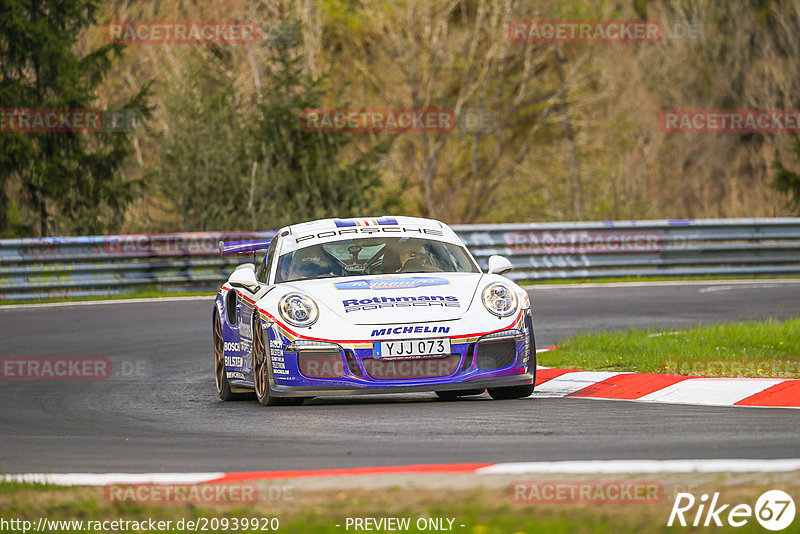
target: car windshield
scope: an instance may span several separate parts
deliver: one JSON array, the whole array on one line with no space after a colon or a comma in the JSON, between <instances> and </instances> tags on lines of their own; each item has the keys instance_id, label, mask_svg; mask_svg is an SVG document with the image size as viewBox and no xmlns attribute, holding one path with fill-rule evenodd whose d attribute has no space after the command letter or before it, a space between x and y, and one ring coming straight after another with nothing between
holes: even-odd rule
<instances>
[{"instance_id":1,"label":"car windshield","mask_svg":"<svg viewBox=\"0 0 800 534\"><path fill-rule=\"evenodd\" d=\"M308 246L280 256L276 278L276 283L320 278L407 273L460 272L479 273L479 269L463 247L455 244L434 240L419 238L371 237L341 240Z\"/></svg>"}]
</instances>

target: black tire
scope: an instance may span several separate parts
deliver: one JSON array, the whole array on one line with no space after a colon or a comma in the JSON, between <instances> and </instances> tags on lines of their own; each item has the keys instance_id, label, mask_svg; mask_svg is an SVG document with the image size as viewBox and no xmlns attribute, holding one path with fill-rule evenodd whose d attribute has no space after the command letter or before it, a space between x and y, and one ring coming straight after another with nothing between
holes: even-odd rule
<instances>
[{"instance_id":1,"label":"black tire","mask_svg":"<svg viewBox=\"0 0 800 534\"><path fill-rule=\"evenodd\" d=\"M260 321L256 316L256 321L252 329L253 336L252 345L252 365L256 399L262 406L269 406L290 405L296 399L271 396L271 390L269 384L267 353L263 338L263 332L261 326ZM302 400L297 404L302 404Z\"/></svg>"},{"instance_id":2,"label":"black tire","mask_svg":"<svg viewBox=\"0 0 800 534\"><path fill-rule=\"evenodd\" d=\"M479 395L485 392L485 389L470 389L468 390L437 391L435 393L439 399L446 400L454 400L460 397L464 396Z\"/></svg>"},{"instance_id":3,"label":"black tire","mask_svg":"<svg viewBox=\"0 0 800 534\"><path fill-rule=\"evenodd\" d=\"M533 392L535 387L537 363L535 336L532 327L531 329L530 340L531 354L529 355L527 371L533 376L533 383L528 385L494 388L489 388L488 392L492 399L497 400L508 400L529 397Z\"/></svg>"},{"instance_id":4,"label":"black tire","mask_svg":"<svg viewBox=\"0 0 800 534\"><path fill-rule=\"evenodd\" d=\"M224 355L224 340L222 336L221 324L218 311L215 308L213 322L214 369L215 383L218 396L223 401L231 401L244 400L252 398L252 393L234 393L227 378Z\"/></svg>"},{"instance_id":5,"label":"black tire","mask_svg":"<svg viewBox=\"0 0 800 534\"><path fill-rule=\"evenodd\" d=\"M489 388L488 391L492 399L497 400L507 400L523 398L530 396L534 390L534 385L524 385L520 386L515 386L495 388Z\"/></svg>"}]
</instances>

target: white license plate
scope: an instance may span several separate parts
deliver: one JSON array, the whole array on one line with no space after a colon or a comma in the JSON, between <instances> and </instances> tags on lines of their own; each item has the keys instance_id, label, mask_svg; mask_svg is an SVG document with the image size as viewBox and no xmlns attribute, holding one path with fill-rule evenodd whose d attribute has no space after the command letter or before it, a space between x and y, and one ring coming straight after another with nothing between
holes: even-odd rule
<instances>
[{"instance_id":1,"label":"white license plate","mask_svg":"<svg viewBox=\"0 0 800 534\"><path fill-rule=\"evenodd\" d=\"M374 342L374 357L379 358L404 358L423 357L447 355L451 354L450 338L431 338L427 339L402 340Z\"/></svg>"}]
</instances>

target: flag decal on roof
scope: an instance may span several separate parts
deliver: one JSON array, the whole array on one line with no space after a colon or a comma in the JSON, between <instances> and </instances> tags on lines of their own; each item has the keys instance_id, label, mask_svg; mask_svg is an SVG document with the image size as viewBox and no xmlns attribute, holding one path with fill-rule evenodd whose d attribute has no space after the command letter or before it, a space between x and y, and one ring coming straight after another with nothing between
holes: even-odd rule
<instances>
[{"instance_id":1,"label":"flag decal on roof","mask_svg":"<svg viewBox=\"0 0 800 534\"><path fill-rule=\"evenodd\" d=\"M336 226L340 228L345 227L370 226L387 225L396 225L398 224L395 218L391 217L382 217L378 218L346 219L334 219Z\"/></svg>"}]
</instances>

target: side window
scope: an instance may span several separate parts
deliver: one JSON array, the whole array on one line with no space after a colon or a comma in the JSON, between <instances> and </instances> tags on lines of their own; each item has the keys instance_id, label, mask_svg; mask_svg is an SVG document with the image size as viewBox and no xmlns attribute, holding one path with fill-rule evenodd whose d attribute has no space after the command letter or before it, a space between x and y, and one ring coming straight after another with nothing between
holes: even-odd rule
<instances>
[{"instance_id":1,"label":"side window","mask_svg":"<svg viewBox=\"0 0 800 534\"><path fill-rule=\"evenodd\" d=\"M264 260L260 264L256 276L258 281L262 283L267 283L267 278L272 268L278 238L277 234L272 240Z\"/></svg>"},{"instance_id":2,"label":"side window","mask_svg":"<svg viewBox=\"0 0 800 534\"><path fill-rule=\"evenodd\" d=\"M265 254L261 259L257 261L256 278L259 282L264 283L266 276L266 270L265 265L266 267L267 254Z\"/></svg>"}]
</instances>

